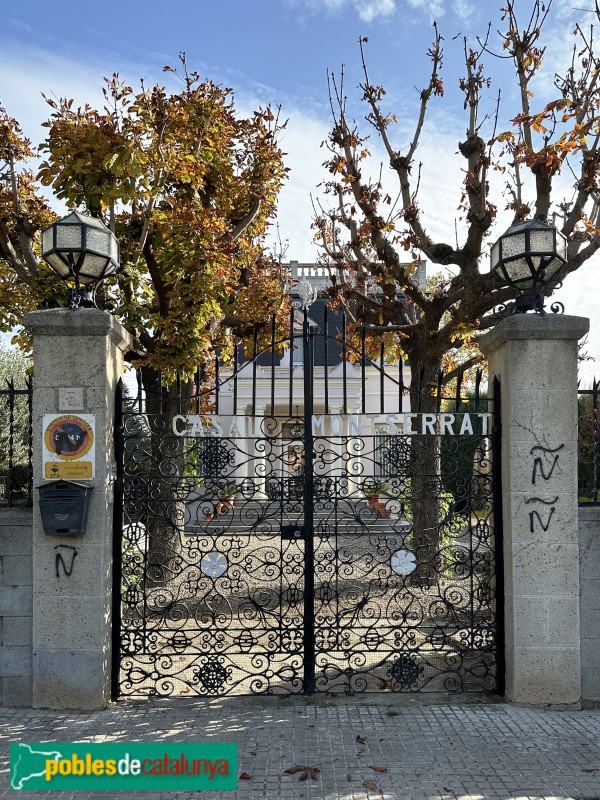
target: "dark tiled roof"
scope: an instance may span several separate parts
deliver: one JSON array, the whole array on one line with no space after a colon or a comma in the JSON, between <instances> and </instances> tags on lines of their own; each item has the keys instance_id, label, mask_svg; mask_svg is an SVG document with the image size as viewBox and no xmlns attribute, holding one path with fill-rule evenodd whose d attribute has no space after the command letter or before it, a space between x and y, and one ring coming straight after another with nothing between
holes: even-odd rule
<instances>
[{"instance_id":1,"label":"dark tiled roof","mask_svg":"<svg viewBox=\"0 0 600 800\"><path fill-rule=\"evenodd\" d=\"M327 302L325 298L317 298L308 308L308 317L311 328L315 334L314 339L314 362L316 366L323 366L325 362L324 312ZM328 308L327 318L327 366L334 366L341 362L342 352L342 344L337 338L342 332L342 313L337 309ZM256 362L261 366L271 366L271 356L270 352L260 354ZM301 329L297 328L295 332L295 343L301 342ZM275 364L280 365L282 358L282 354L276 354ZM298 319L302 318L303 312L299 310ZM292 294L292 301L298 299Z\"/></svg>"},{"instance_id":2,"label":"dark tiled roof","mask_svg":"<svg viewBox=\"0 0 600 800\"><path fill-rule=\"evenodd\" d=\"M314 349L314 366L323 366L325 362L325 336L324 313L328 298L319 297L308 307L308 317L311 328L315 335L313 339ZM338 308L329 307L327 313L327 366L331 367L341 363L343 348L340 339L342 331L342 311ZM259 355L257 361L260 366L271 367L271 352L266 352ZM298 323L295 332L295 343L301 342L301 328ZM282 354L275 354L275 366L279 365L283 358ZM298 322L302 319L304 311L298 310L297 316ZM241 347L239 353L239 363L243 361ZM292 301L300 299L292 293L291 297ZM414 317L412 306L408 312Z\"/></svg>"}]
</instances>

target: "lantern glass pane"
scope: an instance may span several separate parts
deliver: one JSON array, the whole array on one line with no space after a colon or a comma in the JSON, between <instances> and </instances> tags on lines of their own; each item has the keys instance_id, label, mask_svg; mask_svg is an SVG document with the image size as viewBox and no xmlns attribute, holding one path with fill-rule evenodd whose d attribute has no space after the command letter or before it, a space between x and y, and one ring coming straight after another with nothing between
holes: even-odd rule
<instances>
[{"instance_id":1,"label":"lantern glass pane","mask_svg":"<svg viewBox=\"0 0 600 800\"><path fill-rule=\"evenodd\" d=\"M70 276L70 271L67 265L65 264L57 253L52 253L44 257L46 260L54 270L58 273L61 278L66 278Z\"/></svg>"},{"instance_id":2,"label":"lantern glass pane","mask_svg":"<svg viewBox=\"0 0 600 800\"><path fill-rule=\"evenodd\" d=\"M502 258L504 259L525 253L525 233L519 233L514 235L502 237Z\"/></svg>"},{"instance_id":3,"label":"lantern glass pane","mask_svg":"<svg viewBox=\"0 0 600 800\"><path fill-rule=\"evenodd\" d=\"M117 239L113 236L111 236L110 241L110 256L112 260L117 264L119 260L119 251Z\"/></svg>"},{"instance_id":4,"label":"lantern glass pane","mask_svg":"<svg viewBox=\"0 0 600 800\"><path fill-rule=\"evenodd\" d=\"M530 252L551 253L554 251L554 242L553 229L549 230L532 230L530 234Z\"/></svg>"},{"instance_id":5,"label":"lantern glass pane","mask_svg":"<svg viewBox=\"0 0 600 800\"><path fill-rule=\"evenodd\" d=\"M494 244L492 248L491 255L491 269L493 270L498 265L499 259L499 252L500 244L498 239Z\"/></svg>"},{"instance_id":6,"label":"lantern glass pane","mask_svg":"<svg viewBox=\"0 0 600 800\"><path fill-rule=\"evenodd\" d=\"M87 253L79 271L79 281L83 284L95 281L102 277L105 272L108 260L107 257L95 255ZM112 270L110 269L106 271L110 273Z\"/></svg>"},{"instance_id":7,"label":"lantern glass pane","mask_svg":"<svg viewBox=\"0 0 600 800\"><path fill-rule=\"evenodd\" d=\"M550 282L557 274L563 266L563 262L558 258L554 257L546 268L545 273L545 282Z\"/></svg>"},{"instance_id":8,"label":"lantern glass pane","mask_svg":"<svg viewBox=\"0 0 600 800\"><path fill-rule=\"evenodd\" d=\"M53 228L51 227L44 230L42 234L42 252L45 253L52 249L53 245Z\"/></svg>"},{"instance_id":9,"label":"lantern glass pane","mask_svg":"<svg viewBox=\"0 0 600 800\"><path fill-rule=\"evenodd\" d=\"M57 224L56 227L57 234L56 241L56 245L57 249L70 250L81 250L83 245L82 238L82 227L79 225L73 225Z\"/></svg>"},{"instance_id":10,"label":"lantern glass pane","mask_svg":"<svg viewBox=\"0 0 600 800\"><path fill-rule=\"evenodd\" d=\"M506 263L505 268L513 283L517 283L522 286L525 282L532 283L532 277L531 270L527 262L523 259L516 259L516 260Z\"/></svg>"},{"instance_id":11,"label":"lantern glass pane","mask_svg":"<svg viewBox=\"0 0 600 800\"><path fill-rule=\"evenodd\" d=\"M565 237L561 233L557 232L557 246L556 250L559 256L565 261L567 260L567 241Z\"/></svg>"},{"instance_id":12,"label":"lantern glass pane","mask_svg":"<svg viewBox=\"0 0 600 800\"><path fill-rule=\"evenodd\" d=\"M108 255L110 254L110 241L111 235L109 231L105 229L87 227L86 246L87 248L96 252Z\"/></svg>"}]
</instances>

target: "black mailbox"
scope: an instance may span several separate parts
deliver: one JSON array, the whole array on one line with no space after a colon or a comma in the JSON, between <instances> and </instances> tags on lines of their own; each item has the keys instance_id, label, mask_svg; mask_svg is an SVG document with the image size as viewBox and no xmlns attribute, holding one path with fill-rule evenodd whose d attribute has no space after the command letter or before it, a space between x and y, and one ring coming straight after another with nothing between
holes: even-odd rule
<instances>
[{"instance_id":1,"label":"black mailbox","mask_svg":"<svg viewBox=\"0 0 600 800\"><path fill-rule=\"evenodd\" d=\"M59 480L38 487L39 493L41 516L45 534L50 535L75 536L84 534L91 492L93 487L72 481Z\"/></svg>"}]
</instances>

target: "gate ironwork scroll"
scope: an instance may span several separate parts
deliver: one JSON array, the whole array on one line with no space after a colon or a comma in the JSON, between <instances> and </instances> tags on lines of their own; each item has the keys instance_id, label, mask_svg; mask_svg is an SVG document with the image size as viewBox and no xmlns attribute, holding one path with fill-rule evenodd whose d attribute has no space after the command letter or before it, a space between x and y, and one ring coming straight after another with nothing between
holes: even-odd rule
<instances>
[{"instance_id":1,"label":"gate ironwork scroll","mask_svg":"<svg viewBox=\"0 0 600 800\"><path fill-rule=\"evenodd\" d=\"M412 400L398 370L393 377L383 355L377 364L359 352L355 364L348 362L350 345L328 330L327 313L319 326L305 316L300 330L292 317L289 340L304 356L299 364L291 347L281 359L274 336L270 347L225 373L222 364L210 414L195 393L186 397L181 384L160 387L152 399L139 388L138 396L120 406L118 494L115 534L121 557L116 569L114 696L145 696L384 691L501 691L501 625L495 605L499 592L499 488L497 411L500 390L496 383L492 399L479 396L479 374L471 397L465 399L460 380L452 400L443 398L442 375L433 390L434 410L422 411L423 386Z\"/></svg>"}]
</instances>

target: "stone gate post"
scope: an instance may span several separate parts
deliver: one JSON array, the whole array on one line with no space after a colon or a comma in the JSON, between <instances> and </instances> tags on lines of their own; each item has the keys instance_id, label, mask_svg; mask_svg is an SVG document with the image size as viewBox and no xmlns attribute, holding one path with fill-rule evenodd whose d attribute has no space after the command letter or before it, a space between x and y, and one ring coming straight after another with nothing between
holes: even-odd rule
<instances>
[{"instance_id":1,"label":"stone gate post","mask_svg":"<svg viewBox=\"0 0 600 800\"><path fill-rule=\"evenodd\" d=\"M64 477L78 480L82 470L81 461L54 463L48 460L48 432L57 433L48 426L63 424L58 417L87 420L93 428L94 446L86 457L88 474L93 467L93 476L80 481L93 486L86 532L81 536L45 535L40 516L38 491L34 490L33 541L33 706L39 708L98 709L110 700L113 484L115 470L113 447L113 427L116 385L123 371L123 354L132 346L128 333L110 314L94 309L55 309L28 313L25 318L25 327L34 336L33 444L34 487L49 484L51 477L61 470ZM67 435L78 429L67 427Z\"/></svg>"},{"instance_id":2,"label":"stone gate post","mask_svg":"<svg viewBox=\"0 0 600 800\"><path fill-rule=\"evenodd\" d=\"M480 348L489 359L489 379L498 376L501 385L502 463L502 506L503 514L506 695L516 703L568 707L578 706L581 694L579 601L579 557L577 475L577 343L589 330L589 319L573 316L526 314L508 317L480 339Z\"/></svg>"}]
</instances>

